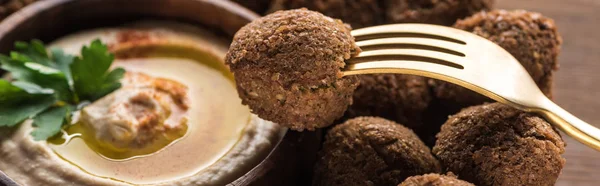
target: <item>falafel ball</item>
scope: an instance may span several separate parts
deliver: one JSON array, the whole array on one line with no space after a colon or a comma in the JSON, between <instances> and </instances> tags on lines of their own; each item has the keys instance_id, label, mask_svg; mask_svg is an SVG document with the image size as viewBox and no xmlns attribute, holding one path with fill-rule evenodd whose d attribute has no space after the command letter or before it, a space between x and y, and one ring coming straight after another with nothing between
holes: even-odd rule
<instances>
[{"instance_id":1,"label":"falafel ball","mask_svg":"<svg viewBox=\"0 0 600 186\"><path fill-rule=\"evenodd\" d=\"M446 123L442 126L441 131L437 136L437 142L433 148L433 152L447 170L455 173L462 179L478 185L554 185L565 163L565 159L561 155L565 150L565 144L558 132L548 123L538 116L524 112L500 103L492 103L467 108L455 115L450 117Z\"/></svg>"},{"instance_id":2,"label":"falafel ball","mask_svg":"<svg viewBox=\"0 0 600 186\"><path fill-rule=\"evenodd\" d=\"M376 25L383 24L383 15L384 11L380 5L379 0L274 0L269 9L270 12L279 10L283 10L299 8L306 8L323 13L325 15L335 18L340 19L349 24L354 28L359 28Z\"/></svg>"},{"instance_id":3,"label":"falafel ball","mask_svg":"<svg viewBox=\"0 0 600 186\"><path fill-rule=\"evenodd\" d=\"M231 0L261 15L266 12L266 11L269 7L270 4L272 0Z\"/></svg>"},{"instance_id":4,"label":"falafel ball","mask_svg":"<svg viewBox=\"0 0 600 186\"><path fill-rule=\"evenodd\" d=\"M396 0L274 0L269 11L292 9L305 7L309 9L321 12L328 16L341 19L345 22L349 23L355 28L359 28L387 23L425 23L451 26L457 20L471 15L482 10L490 10L496 0Z\"/></svg>"},{"instance_id":5,"label":"falafel ball","mask_svg":"<svg viewBox=\"0 0 600 186\"><path fill-rule=\"evenodd\" d=\"M383 0L383 7L388 7L385 12L385 18L387 23L423 23L443 25L449 26L455 23L457 19L461 19L483 10L490 10L495 2L495 0Z\"/></svg>"},{"instance_id":6,"label":"falafel ball","mask_svg":"<svg viewBox=\"0 0 600 186\"><path fill-rule=\"evenodd\" d=\"M345 65L345 60L360 53L360 48L356 45L348 27L339 20L327 17L320 13L303 9L279 11L256 20L241 28L235 35L226 57L226 63L234 74L238 92L243 104L247 105L260 117L300 131L305 129L312 130L332 124L334 120L342 116L347 108L352 102L352 95L359 82L356 77L342 77L342 69Z\"/></svg>"},{"instance_id":7,"label":"falafel ball","mask_svg":"<svg viewBox=\"0 0 600 186\"><path fill-rule=\"evenodd\" d=\"M377 185L382 186L396 186L410 176L440 172L440 164L431 153L429 148L409 129L399 124L382 118L372 117L358 117L345 122L332 128L327 135L314 170L313 185L320 186L334 186L338 185L349 186Z\"/></svg>"},{"instance_id":8,"label":"falafel ball","mask_svg":"<svg viewBox=\"0 0 600 186\"><path fill-rule=\"evenodd\" d=\"M484 12L476 14L471 17L458 21L453 27L471 32L494 42L506 50L512 55L524 66L538 86L548 97L552 97L552 79L553 73L558 67L557 57L559 53L562 40L552 19L545 17L538 13L521 10L509 11L499 10L488 12ZM429 84L432 86L436 97L463 106L471 106L491 101L491 99L460 86L438 80L430 80Z\"/></svg>"},{"instance_id":9,"label":"falafel ball","mask_svg":"<svg viewBox=\"0 0 600 186\"><path fill-rule=\"evenodd\" d=\"M495 0L421 0L417 1L399 0L331 0L327 1L321 0L275 0L269 11L303 7L321 12L329 16L341 19L346 22L352 24L353 28L358 28L386 23L423 23L451 25L459 18L463 18L478 11L490 9ZM374 116L383 117L404 124L426 139L431 139L430 145L434 143L434 135L429 135L428 131L430 127L424 124L423 120L425 111L429 106L433 96L427 84L428 78L411 75L387 74L358 75L360 83L353 97L354 102L345 115L344 119L360 116ZM439 127L444 122L440 122L435 124Z\"/></svg>"},{"instance_id":10,"label":"falafel ball","mask_svg":"<svg viewBox=\"0 0 600 186\"><path fill-rule=\"evenodd\" d=\"M413 176L408 178L398 186L475 186L474 184L458 179L453 173L449 172L447 175L433 174L428 174L416 176Z\"/></svg>"},{"instance_id":11,"label":"falafel ball","mask_svg":"<svg viewBox=\"0 0 600 186\"><path fill-rule=\"evenodd\" d=\"M427 83L427 78L418 76L401 74L374 74L370 75L358 75L360 83L353 95L353 103L346 112L345 118L352 118L360 116L373 116L382 117L403 124L417 133L424 129L421 121L422 113L428 106L432 98Z\"/></svg>"}]
</instances>

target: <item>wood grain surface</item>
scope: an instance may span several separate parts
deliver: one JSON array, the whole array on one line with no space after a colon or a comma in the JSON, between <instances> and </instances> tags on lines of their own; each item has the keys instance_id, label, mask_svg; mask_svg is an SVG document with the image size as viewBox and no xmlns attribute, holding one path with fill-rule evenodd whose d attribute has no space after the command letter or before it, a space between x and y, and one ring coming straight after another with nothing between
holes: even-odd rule
<instances>
[{"instance_id":1,"label":"wood grain surface","mask_svg":"<svg viewBox=\"0 0 600 186\"><path fill-rule=\"evenodd\" d=\"M600 24L600 0L497 0L497 9L522 9L539 12L546 16L555 19L564 41L559 59L560 68L555 75L554 89L555 101L559 105L585 121L600 128L600 97L600 71ZM564 156L567 160L566 165L556 185L561 186L585 186L600 185L600 153L579 143L573 139L563 134L567 147Z\"/></svg>"}]
</instances>

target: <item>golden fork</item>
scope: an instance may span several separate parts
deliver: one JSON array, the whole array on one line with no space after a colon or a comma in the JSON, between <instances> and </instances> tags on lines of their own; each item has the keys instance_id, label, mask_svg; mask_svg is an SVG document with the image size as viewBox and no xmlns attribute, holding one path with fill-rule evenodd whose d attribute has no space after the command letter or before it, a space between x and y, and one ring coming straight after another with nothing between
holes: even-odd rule
<instances>
[{"instance_id":1,"label":"golden fork","mask_svg":"<svg viewBox=\"0 0 600 186\"><path fill-rule=\"evenodd\" d=\"M352 31L352 35L356 38L357 44L364 51L357 56L347 61L348 64L344 70L344 75L350 75L380 73L397 73L419 75L446 81L457 84L484 95L499 102L504 103L525 111L537 113L543 116L551 123L573 138L586 145L600 151L600 129L593 126L577 118L554 103L541 92L529 74L514 57L502 48L489 40L468 32L448 27L423 24L395 24L364 28Z\"/></svg>"}]
</instances>

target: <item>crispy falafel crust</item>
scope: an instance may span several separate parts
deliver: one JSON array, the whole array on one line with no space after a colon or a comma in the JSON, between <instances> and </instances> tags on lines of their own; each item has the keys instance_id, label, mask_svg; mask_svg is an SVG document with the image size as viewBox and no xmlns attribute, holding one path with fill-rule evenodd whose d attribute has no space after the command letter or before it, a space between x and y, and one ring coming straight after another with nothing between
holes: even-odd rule
<instances>
[{"instance_id":1,"label":"crispy falafel crust","mask_svg":"<svg viewBox=\"0 0 600 186\"><path fill-rule=\"evenodd\" d=\"M478 185L554 185L565 163L565 159L560 156L565 151L565 144L560 135L553 129L551 125L541 118L500 103L493 103L470 107L451 117L442 127L441 132L437 135L438 139L433 149L433 153L437 156L447 170L456 173L460 178Z\"/></svg>"},{"instance_id":2,"label":"crispy falafel crust","mask_svg":"<svg viewBox=\"0 0 600 186\"><path fill-rule=\"evenodd\" d=\"M408 177L428 173L435 173L440 172L440 164L432 155L429 148L409 129L399 124L385 119L374 117L358 117L336 126L327 133L323 148L319 154L319 159L315 167L313 185L320 186L334 186L338 185L349 186L375 185L382 186L395 186Z\"/></svg>"},{"instance_id":3,"label":"crispy falafel crust","mask_svg":"<svg viewBox=\"0 0 600 186\"><path fill-rule=\"evenodd\" d=\"M490 10L495 2L495 0L383 0L384 2L383 7L388 7L385 13L385 18L387 23L426 23L451 26L457 20L471 15L482 10Z\"/></svg>"},{"instance_id":4,"label":"crispy falafel crust","mask_svg":"<svg viewBox=\"0 0 600 186\"><path fill-rule=\"evenodd\" d=\"M552 19L545 17L538 13L521 10L509 11L499 10L488 12L481 12L463 20L459 20L453 27L471 32L494 42L506 50L511 54L522 64L532 77L538 86L548 97L552 97L552 77L553 73L558 67L557 57L560 51L560 47L562 40ZM441 99L449 100L463 106L468 106L480 104L487 101L491 101L490 99L465 88L449 83L437 80L430 80L430 85L432 86L436 96Z\"/></svg>"},{"instance_id":5,"label":"crispy falafel crust","mask_svg":"<svg viewBox=\"0 0 600 186\"><path fill-rule=\"evenodd\" d=\"M416 176L413 176L408 178L398 186L475 186L474 184L461 180L457 179L455 175L450 172L448 175L432 174L428 174Z\"/></svg>"},{"instance_id":6,"label":"crispy falafel crust","mask_svg":"<svg viewBox=\"0 0 600 186\"><path fill-rule=\"evenodd\" d=\"M226 62L234 74L238 91L243 104L251 106L252 112L263 118L300 131L305 129L312 130L332 124L334 120L342 116L347 108L352 102L352 94L358 83L357 77L342 77L341 69L345 66L345 60L358 54L361 50L355 44L349 28L339 20L326 17L320 13L303 9L279 11L256 20L245 26L236 33L226 58Z\"/></svg>"},{"instance_id":7,"label":"crispy falafel crust","mask_svg":"<svg viewBox=\"0 0 600 186\"><path fill-rule=\"evenodd\" d=\"M273 0L269 11L286 10L286 9L305 8L323 13L325 15L335 18L341 19L345 22L350 24L354 28L359 28L376 25L383 24L383 9L380 5L379 0L325 0L327 1L320 0L316 1L298 0Z\"/></svg>"},{"instance_id":8,"label":"crispy falafel crust","mask_svg":"<svg viewBox=\"0 0 600 186\"><path fill-rule=\"evenodd\" d=\"M370 74L366 75L358 75L360 83L355 91L353 97L353 103L346 112L345 118L352 118L360 116L373 116L382 117L402 124L414 130L418 133L422 128L422 123L421 114L429 105L432 99L427 82L427 78L418 76L401 74Z\"/></svg>"},{"instance_id":9,"label":"crispy falafel crust","mask_svg":"<svg viewBox=\"0 0 600 186\"><path fill-rule=\"evenodd\" d=\"M325 1L321 0L310 1L304 0L274 0L269 10L270 11L290 9L306 7L311 10L319 11L328 16L341 19L345 22L349 23L355 28L359 28L387 23L424 23L444 25L450 26L458 19L466 17L482 10L490 10L496 0L329 0Z\"/></svg>"}]
</instances>

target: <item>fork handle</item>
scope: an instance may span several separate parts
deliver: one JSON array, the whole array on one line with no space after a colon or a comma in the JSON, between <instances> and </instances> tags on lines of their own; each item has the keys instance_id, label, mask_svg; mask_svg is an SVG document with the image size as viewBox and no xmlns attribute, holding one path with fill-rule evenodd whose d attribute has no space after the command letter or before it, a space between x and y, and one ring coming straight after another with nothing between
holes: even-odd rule
<instances>
[{"instance_id":1,"label":"fork handle","mask_svg":"<svg viewBox=\"0 0 600 186\"><path fill-rule=\"evenodd\" d=\"M567 134L582 143L599 151L600 151L600 129L597 128L587 123L571 114L550 100L545 97L543 108L539 111L547 120Z\"/></svg>"}]
</instances>

